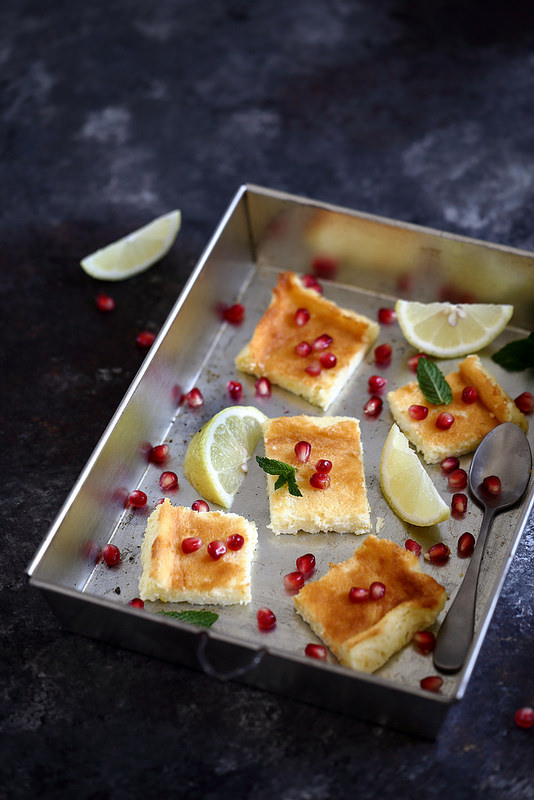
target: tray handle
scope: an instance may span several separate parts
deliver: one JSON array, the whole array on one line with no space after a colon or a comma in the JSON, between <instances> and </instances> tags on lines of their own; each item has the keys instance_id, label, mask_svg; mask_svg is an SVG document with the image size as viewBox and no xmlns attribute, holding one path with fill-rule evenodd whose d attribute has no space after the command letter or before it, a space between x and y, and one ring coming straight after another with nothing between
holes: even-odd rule
<instances>
[{"instance_id":1,"label":"tray handle","mask_svg":"<svg viewBox=\"0 0 534 800\"><path fill-rule=\"evenodd\" d=\"M206 649L210 636L205 632L199 633L199 639L196 652L198 659L204 671L208 676L216 678L222 681L233 680L242 676L258 666L266 652L266 648L259 648L249 662L239 667L229 670L226 672L222 672L214 667L209 660L206 653Z\"/></svg>"}]
</instances>

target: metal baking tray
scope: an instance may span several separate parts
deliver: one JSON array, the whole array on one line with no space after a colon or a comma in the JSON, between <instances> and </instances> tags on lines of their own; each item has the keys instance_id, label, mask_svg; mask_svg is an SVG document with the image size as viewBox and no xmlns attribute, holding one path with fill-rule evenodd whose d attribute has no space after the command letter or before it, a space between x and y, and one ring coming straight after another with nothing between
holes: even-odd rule
<instances>
[{"instance_id":1,"label":"metal baking tray","mask_svg":"<svg viewBox=\"0 0 534 800\"><path fill-rule=\"evenodd\" d=\"M533 388L531 372L506 373L490 360L491 353L532 327L534 258L532 254L356 212L252 185L239 188L124 398L29 567L30 583L42 591L63 628L206 672L221 679L231 679L357 717L430 737L436 736L452 704L462 699L508 569L534 502L532 486L521 504L495 519L482 566L474 641L465 665L459 674L446 676L440 694L420 690L420 678L435 672L431 660L407 646L372 676L340 666L331 655L325 664L304 656L305 644L318 640L293 609L292 597L283 589L282 576L294 568L296 556L313 551L317 560L316 577L326 573L329 563L348 559L364 538L351 534L306 534L274 536L267 528L269 520L265 476L253 460L231 510L257 522L259 538L252 574L252 602L247 606L212 608L221 616L209 631L155 613L164 605L146 602L144 610L127 605L138 593L141 544L148 514L162 494L158 481L162 468L146 462L146 444L170 443L171 456L164 468L178 473L180 489L169 497L174 504L190 505L198 496L183 476L182 464L188 442L195 431L218 410L230 404L225 385L230 378L240 379L244 388L243 404L254 404L270 416L323 412L275 386L270 400L255 398L254 378L235 372L234 357L249 338L268 304L278 271L289 269L305 274L318 254L337 260L336 277L323 281L325 297L376 319L377 310L402 296L428 301L439 297L515 303L514 324L480 355L512 396ZM451 559L442 568L425 563L423 568L446 587L452 601L467 564L455 555L455 542L464 530L478 531L482 511L471 501L465 517L433 528L412 528L399 520L387 506L379 488L378 467L381 450L392 421L386 402L378 419L364 418L368 376L378 371L371 353L326 413L360 418L372 522L383 536L402 544L410 536L427 548L440 539L451 546ZM405 362L412 352L396 325L381 327L379 341L393 345L392 365L379 371L388 378L388 389L414 379ZM94 562L94 551L110 541L118 545L123 559L115 569ZM236 327L221 320L220 303L243 302L246 321ZM256 610L266 604L277 614L277 627L270 633L260 633L256 623ZM194 410L177 403L177 397L197 385L205 397L205 406ZM147 509L124 510L124 495L136 487L147 492ZM428 469L444 499L451 498L444 477L438 467ZM445 373L458 362L439 362Z\"/></svg>"}]
</instances>

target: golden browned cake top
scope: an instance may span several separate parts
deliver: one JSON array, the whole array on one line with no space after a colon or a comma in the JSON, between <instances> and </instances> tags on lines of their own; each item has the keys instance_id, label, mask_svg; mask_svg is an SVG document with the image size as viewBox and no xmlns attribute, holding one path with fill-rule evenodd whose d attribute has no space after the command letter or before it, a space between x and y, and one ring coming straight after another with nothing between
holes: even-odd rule
<instances>
[{"instance_id":1,"label":"golden browned cake top","mask_svg":"<svg viewBox=\"0 0 534 800\"><path fill-rule=\"evenodd\" d=\"M529 426L526 418L517 407L512 399L503 389L492 374L484 368L477 355L469 355L459 365L459 371L465 383L475 387L481 400L489 411L494 414L496 419L499 423L511 421L519 425L525 432Z\"/></svg>"}]
</instances>

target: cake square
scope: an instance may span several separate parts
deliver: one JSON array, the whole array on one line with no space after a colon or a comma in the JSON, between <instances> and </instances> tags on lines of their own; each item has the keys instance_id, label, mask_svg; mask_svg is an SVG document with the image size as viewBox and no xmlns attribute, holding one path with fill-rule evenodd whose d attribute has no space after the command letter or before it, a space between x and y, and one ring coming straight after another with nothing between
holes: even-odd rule
<instances>
[{"instance_id":1,"label":"cake square","mask_svg":"<svg viewBox=\"0 0 534 800\"><path fill-rule=\"evenodd\" d=\"M280 273L270 304L257 326L251 340L241 351L235 359L236 368L259 377L265 376L279 386L303 397L311 403L325 409L337 395L362 360L380 332L378 324L350 310L340 308L337 304L324 298L313 289L305 287L298 276L292 272ZM310 345L325 334L333 340L324 350L313 350L306 356L297 355L295 347L304 341ZM298 309L306 309L310 319L303 325L298 325L295 316ZM327 367L321 366L320 359L327 352L335 355L335 365ZM319 370L318 374L310 374L305 370L312 365Z\"/></svg>"},{"instance_id":2,"label":"cake square","mask_svg":"<svg viewBox=\"0 0 534 800\"><path fill-rule=\"evenodd\" d=\"M426 400L416 380L388 393L387 397L393 417L401 430L419 451L428 464L434 464L449 456L460 456L474 451L488 432L501 423L510 421L516 423L526 432L528 425L527 419L517 407L511 397L500 386L495 378L482 364L478 356L472 354L458 364L458 370L447 375L446 379L452 391L453 399L449 405L434 405ZM439 430L435 424L436 418L444 410L454 415L454 424L447 430ZM424 420L416 421L410 417L408 409L412 404L421 405L428 407L428 415ZM478 396L474 403L467 404L462 399L462 391L467 386L475 387Z\"/></svg>"},{"instance_id":3,"label":"cake square","mask_svg":"<svg viewBox=\"0 0 534 800\"><path fill-rule=\"evenodd\" d=\"M446 590L435 579L423 572L415 555L393 542L370 534L351 558L341 563L330 566L329 572L319 579L306 584L294 598L295 609L344 666L369 673L378 669L395 653L408 643L416 632L432 625L446 602ZM354 603L348 598L351 587L368 588L376 580L387 587L383 598Z\"/></svg>"},{"instance_id":4,"label":"cake square","mask_svg":"<svg viewBox=\"0 0 534 800\"><path fill-rule=\"evenodd\" d=\"M210 512L198 512L186 507L175 507L166 499L156 507L149 517L141 549L141 561L143 570L139 583L140 597L144 600L161 600L167 602L187 602L193 604L212 604L216 605L245 604L251 601L251 565L257 538L256 524L236 514L218 511ZM217 560L212 559L207 550L207 545L214 540L226 541L233 534L240 534L244 540L244 546L236 551L227 548L226 553ZM201 537L203 546L194 552L186 554L182 551L182 541L189 537Z\"/></svg>"},{"instance_id":5,"label":"cake square","mask_svg":"<svg viewBox=\"0 0 534 800\"><path fill-rule=\"evenodd\" d=\"M275 534L288 533L296 534L299 530L312 533L324 531L366 533L371 529L370 510L367 497L359 421L349 417L316 417L302 415L293 417L281 417L267 420L263 425L263 431L266 457L287 463L296 468L296 478L302 497L290 495L287 486L274 490L275 476L267 475L271 528ZM310 478L316 470L314 466L320 458L333 462L329 473L330 485L327 489L315 489L310 483ZM307 441L311 446L311 453L307 463L299 463L295 453L295 445L300 441Z\"/></svg>"}]
</instances>

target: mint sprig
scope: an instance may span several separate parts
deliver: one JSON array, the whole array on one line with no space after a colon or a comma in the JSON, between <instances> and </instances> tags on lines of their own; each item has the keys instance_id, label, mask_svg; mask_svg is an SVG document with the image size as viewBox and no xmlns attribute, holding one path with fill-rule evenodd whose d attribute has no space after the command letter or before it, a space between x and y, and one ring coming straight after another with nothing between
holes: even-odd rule
<instances>
[{"instance_id":1,"label":"mint sprig","mask_svg":"<svg viewBox=\"0 0 534 800\"><path fill-rule=\"evenodd\" d=\"M437 365L428 359L420 357L418 361L417 368L417 377L419 386L427 401L436 405L443 404L447 405L451 403L453 398L452 391L443 374Z\"/></svg>"},{"instance_id":2,"label":"mint sprig","mask_svg":"<svg viewBox=\"0 0 534 800\"><path fill-rule=\"evenodd\" d=\"M219 616L217 613L205 610L187 610L179 612L177 611L163 611L163 610L156 613L187 623L194 624L203 627L209 628L218 620Z\"/></svg>"},{"instance_id":3,"label":"mint sprig","mask_svg":"<svg viewBox=\"0 0 534 800\"><path fill-rule=\"evenodd\" d=\"M297 485L296 476L296 468L284 462L264 457L257 456L256 459L260 467L268 474L278 476L274 486L275 490L281 488L287 483L289 493L294 496L301 497L302 493Z\"/></svg>"},{"instance_id":4,"label":"mint sprig","mask_svg":"<svg viewBox=\"0 0 534 800\"><path fill-rule=\"evenodd\" d=\"M534 332L531 332L528 337L510 342L492 355L492 360L508 371L520 371L525 369L534 367Z\"/></svg>"}]
</instances>

